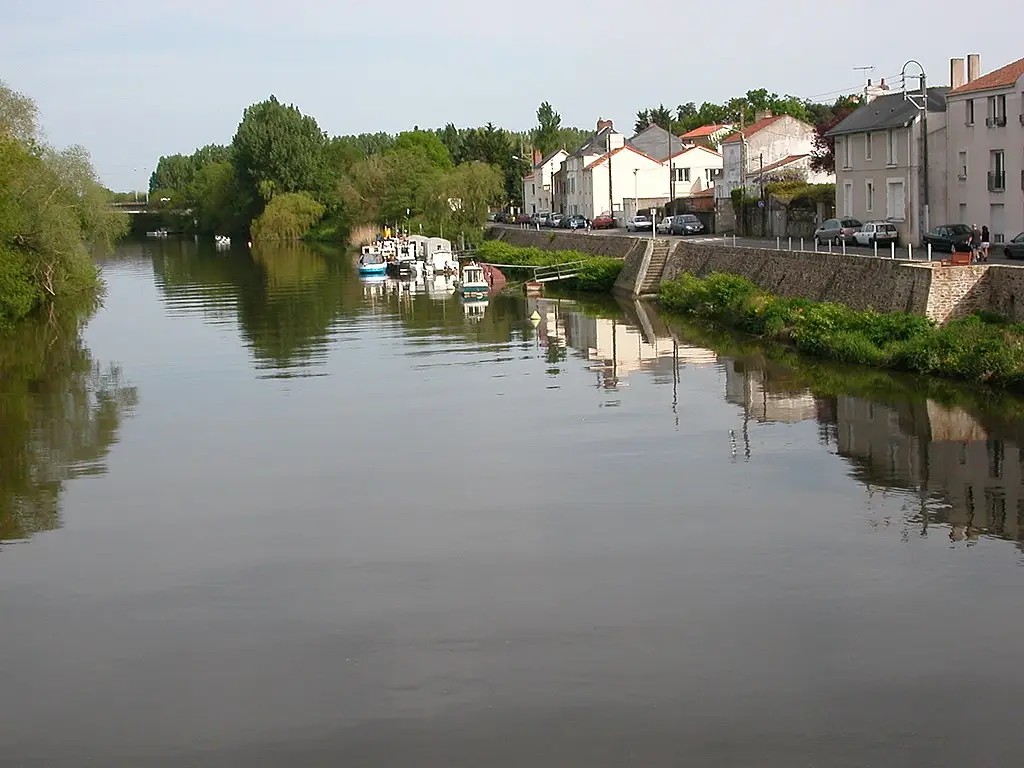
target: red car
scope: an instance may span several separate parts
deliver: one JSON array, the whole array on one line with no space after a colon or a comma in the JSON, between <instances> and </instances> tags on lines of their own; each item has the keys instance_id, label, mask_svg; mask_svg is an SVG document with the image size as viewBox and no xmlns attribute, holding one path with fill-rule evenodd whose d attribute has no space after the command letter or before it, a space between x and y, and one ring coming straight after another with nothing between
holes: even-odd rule
<instances>
[{"instance_id":1,"label":"red car","mask_svg":"<svg viewBox=\"0 0 1024 768\"><path fill-rule=\"evenodd\" d=\"M614 228L616 225L615 219L608 215L602 215L593 219L591 225L593 229L603 229Z\"/></svg>"},{"instance_id":2,"label":"red car","mask_svg":"<svg viewBox=\"0 0 1024 768\"><path fill-rule=\"evenodd\" d=\"M519 213L515 219L515 223L520 224L528 224L531 222L531 218L529 214L525 213Z\"/></svg>"}]
</instances>

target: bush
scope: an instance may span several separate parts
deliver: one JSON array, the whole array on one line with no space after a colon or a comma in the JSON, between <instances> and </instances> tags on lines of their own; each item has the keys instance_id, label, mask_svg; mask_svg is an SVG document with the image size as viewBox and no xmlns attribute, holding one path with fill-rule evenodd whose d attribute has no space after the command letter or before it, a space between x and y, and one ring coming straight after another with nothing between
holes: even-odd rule
<instances>
[{"instance_id":1,"label":"bush","mask_svg":"<svg viewBox=\"0 0 1024 768\"><path fill-rule=\"evenodd\" d=\"M731 275L712 274L702 280L686 273L677 280L662 284L659 299L663 307L688 315L734 327L772 341L788 344L803 354L830 360L948 377L1024 390L1024 327L990 315L974 316L954 321L941 328L925 317L901 313L881 313L855 310L839 304L776 297L761 291L747 280Z\"/></svg>"},{"instance_id":2,"label":"bush","mask_svg":"<svg viewBox=\"0 0 1024 768\"><path fill-rule=\"evenodd\" d=\"M304 192L277 194L269 202L261 215L252 222L251 229L253 240L280 239L294 240L302 237L315 224L320 220L325 211L325 206Z\"/></svg>"},{"instance_id":3,"label":"bush","mask_svg":"<svg viewBox=\"0 0 1024 768\"><path fill-rule=\"evenodd\" d=\"M576 277L562 281L562 285L568 289L586 292L607 292L611 290L624 265L624 261L613 257L592 255L588 253L572 250L544 250L534 247L516 247L498 240L485 240L477 247L477 254L481 260L489 263L514 266L511 271L515 272L515 267L522 266L524 278L530 276L526 268L550 266L581 261L586 262Z\"/></svg>"}]
</instances>

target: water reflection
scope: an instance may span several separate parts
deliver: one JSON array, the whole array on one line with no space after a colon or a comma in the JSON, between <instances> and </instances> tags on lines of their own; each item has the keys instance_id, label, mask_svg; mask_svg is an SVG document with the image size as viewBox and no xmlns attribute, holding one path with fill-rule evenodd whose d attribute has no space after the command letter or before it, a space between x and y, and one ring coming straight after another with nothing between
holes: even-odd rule
<instances>
[{"instance_id":1,"label":"water reflection","mask_svg":"<svg viewBox=\"0 0 1024 768\"><path fill-rule=\"evenodd\" d=\"M16 540L61 526L61 497L66 481L76 477L105 474L108 450L116 443L120 424L137 404L137 390L125 382L121 369L115 364L100 364L82 343L81 326L91 309L67 310L21 322L13 331L0 336L0 543Z\"/></svg>"}]
</instances>

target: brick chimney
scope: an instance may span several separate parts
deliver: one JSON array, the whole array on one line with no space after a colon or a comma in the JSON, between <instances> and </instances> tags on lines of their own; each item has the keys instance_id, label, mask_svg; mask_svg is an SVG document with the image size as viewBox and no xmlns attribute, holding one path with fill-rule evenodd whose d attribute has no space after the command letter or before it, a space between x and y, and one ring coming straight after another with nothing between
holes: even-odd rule
<instances>
[{"instance_id":1,"label":"brick chimney","mask_svg":"<svg viewBox=\"0 0 1024 768\"><path fill-rule=\"evenodd\" d=\"M950 86L952 90L960 87L965 84L965 62L964 58L950 58Z\"/></svg>"},{"instance_id":2,"label":"brick chimney","mask_svg":"<svg viewBox=\"0 0 1024 768\"><path fill-rule=\"evenodd\" d=\"M764 110L759 110L755 111L755 122L757 122L768 118L773 117L773 112L768 109Z\"/></svg>"},{"instance_id":3,"label":"brick chimney","mask_svg":"<svg viewBox=\"0 0 1024 768\"><path fill-rule=\"evenodd\" d=\"M605 128L613 129L613 121L599 118L597 122L597 130L600 131Z\"/></svg>"},{"instance_id":4,"label":"brick chimney","mask_svg":"<svg viewBox=\"0 0 1024 768\"><path fill-rule=\"evenodd\" d=\"M543 159L543 155L539 149L533 149L533 165L536 166L540 164Z\"/></svg>"},{"instance_id":5,"label":"brick chimney","mask_svg":"<svg viewBox=\"0 0 1024 768\"><path fill-rule=\"evenodd\" d=\"M980 54L969 54L967 57L967 82L969 83L977 79L981 76L980 58Z\"/></svg>"}]
</instances>

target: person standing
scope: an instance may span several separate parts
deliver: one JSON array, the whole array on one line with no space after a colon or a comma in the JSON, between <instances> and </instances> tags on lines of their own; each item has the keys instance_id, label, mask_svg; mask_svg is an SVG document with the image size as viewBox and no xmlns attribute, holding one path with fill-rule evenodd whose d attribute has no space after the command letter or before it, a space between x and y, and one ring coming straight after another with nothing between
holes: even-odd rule
<instances>
[{"instance_id":1,"label":"person standing","mask_svg":"<svg viewBox=\"0 0 1024 768\"><path fill-rule=\"evenodd\" d=\"M971 229L971 233L969 239L969 243L971 255L971 264L976 263L980 260L981 234L977 224L972 224Z\"/></svg>"},{"instance_id":2,"label":"person standing","mask_svg":"<svg viewBox=\"0 0 1024 768\"><path fill-rule=\"evenodd\" d=\"M988 262L989 251L990 247L990 233L987 225L983 225L981 229L981 259L986 262Z\"/></svg>"}]
</instances>

